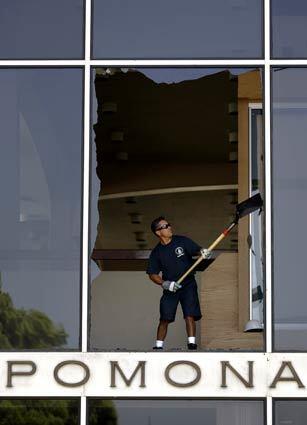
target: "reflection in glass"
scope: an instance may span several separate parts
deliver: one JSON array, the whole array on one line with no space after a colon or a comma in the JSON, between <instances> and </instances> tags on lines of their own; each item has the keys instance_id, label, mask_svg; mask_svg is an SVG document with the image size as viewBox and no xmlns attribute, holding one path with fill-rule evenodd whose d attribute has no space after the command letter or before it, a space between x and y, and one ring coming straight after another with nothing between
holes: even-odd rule
<instances>
[{"instance_id":1,"label":"reflection in glass","mask_svg":"<svg viewBox=\"0 0 307 425\"><path fill-rule=\"evenodd\" d=\"M93 33L94 42L93 47L93 58L162 58L203 58L207 57L218 58L253 58L262 56L262 1L246 0L194 0L187 2L183 0L169 1L158 0L154 1L134 0L127 3L117 0L109 1L94 0Z\"/></svg>"},{"instance_id":2,"label":"reflection in glass","mask_svg":"<svg viewBox=\"0 0 307 425\"><path fill-rule=\"evenodd\" d=\"M0 100L2 142L0 146L0 185L3 202L1 208L0 270L1 274L1 327L5 340L0 348L78 348L79 342L80 235L81 193L82 92L82 71L78 69L0 69L0 84L2 96ZM24 321L22 326L16 323L21 317Z\"/></svg>"},{"instance_id":3,"label":"reflection in glass","mask_svg":"<svg viewBox=\"0 0 307 425\"><path fill-rule=\"evenodd\" d=\"M306 425L307 409L307 400L278 400L274 402L274 410L275 416L274 425Z\"/></svg>"},{"instance_id":4,"label":"reflection in glass","mask_svg":"<svg viewBox=\"0 0 307 425\"><path fill-rule=\"evenodd\" d=\"M273 52L272 56L275 58L307 58L307 45L305 36L307 23L307 3L303 0L291 0L291 2L287 0L272 0L272 44Z\"/></svg>"},{"instance_id":5,"label":"reflection in glass","mask_svg":"<svg viewBox=\"0 0 307 425\"><path fill-rule=\"evenodd\" d=\"M79 425L79 401L66 399L62 400L58 399L54 400L43 399L45 400L33 399L2 399L0 402L0 421L1 425L64 425Z\"/></svg>"},{"instance_id":6,"label":"reflection in glass","mask_svg":"<svg viewBox=\"0 0 307 425\"><path fill-rule=\"evenodd\" d=\"M83 30L84 0L29 0L25 1L15 0L1 0L0 27L0 59L78 59L83 57Z\"/></svg>"},{"instance_id":7,"label":"reflection in glass","mask_svg":"<svg viewBox=\"0 0 307 425\"><path fill-rule=\"evenodd\" d=\"M193 425L264 425L264 407L262 401L225 400L221 401L207 400L136 400L89 400L89 425L97 425L107 423L110 425L132 425L136 424L157 425L167 425L171 424L184 425L192 421Z\"/></svg>"},{"instance_id":8,"label":"reflection in glass","mask_svg":"<svg viewBox=\"0 0 307 425\"><path fill-rule=\"evenodd\" d=\"M273 212L274 294L274 332L275 350L307 350L307 313L306 298L307 294L306 277L306 252L305 248L307 237L306 219L307 211L307 170L306 166L307 148L306 140L307 124L307 69L283 68L274 68L273 73L273 188Z\"/></svg>"}]
</instances>

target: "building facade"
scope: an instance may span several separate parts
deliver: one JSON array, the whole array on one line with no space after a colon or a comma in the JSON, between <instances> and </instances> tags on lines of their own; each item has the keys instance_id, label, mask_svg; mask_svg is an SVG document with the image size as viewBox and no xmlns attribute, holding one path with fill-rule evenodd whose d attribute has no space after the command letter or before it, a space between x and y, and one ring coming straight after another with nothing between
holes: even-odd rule
<instances>
[{"instance_id":1,"label":"building facade","mask_svg":"<svg viewBox=\"0 0 307 425\"><path fill-rule=\"evenodd\" d=\"M25 4L14 0L0 7L0 120L1 124L0 165L1 209L0 246L0 424L84 424L187 423L221 425L304 425L307 408L307 321L305 273L306 159L307 86L306 7L302 1L219 0L166 2L75 0L44 2L33 0ZM163 212L181 235L185 234L207 247L232 219L236 204L259 192L264 199L263 210L241 219L235 231L214 251L212 259L197 270L196 276L203 315L197 329L198 352L186 351L184 326L178 313L163 352L152 351L158 317L159 289L150 283L146 274L147 259L157 240L149 231L150 221Z\"/></svg>"}]
</instances>

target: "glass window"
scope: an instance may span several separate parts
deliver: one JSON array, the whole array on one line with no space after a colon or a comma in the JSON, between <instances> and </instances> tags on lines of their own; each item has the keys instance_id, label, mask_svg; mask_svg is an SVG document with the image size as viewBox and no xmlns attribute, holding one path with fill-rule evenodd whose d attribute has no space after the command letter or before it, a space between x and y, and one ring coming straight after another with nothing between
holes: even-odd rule
<instances>
[{"instance_id":1,"label":"glass window","mask_svg":"<svg viewBox=\"0 0 307 425\"><path fill-rule=\"evenodd\" d=\"M307 212L307 170L306 166L307 148L306 140L307 124L307 68L273 68L273 160L272 178L273 200L272 210L273 224L273 239L274 317L274 338L276 350L307 350L307 317L306 298L307 294L306 277L306 257L305 248L307 237L307 229L305 224Z\"/></svg>"},{"instance_id":2,"label":"glass window","mask_svg":"<svg viewBox=\"0 0 307 425\"><path fill-rule=\"evenodd\" d=\"M81 59L84 54L84 33L83 29L84 25L84 0L29 0L25 1L15 0L1 0L0 27L0 59Z\"/></svg>"},{"instance_id":3,"label":"glass window","mask_svg":"<svg viewBox=\"0 0 307 425\"><path fill-rule=\"evenodd\" d=\"M136 400L89 400L89 421L88 425L98 425L104 423L111 425L132 425L136 423L140 424L155 425L166 425L170 424L183 425L192 421L193 425L264 425L264 406L262 401L258 400L219 400L221 401L207 400Z\"/></svg>"},{"instance_id":4,"label":"glass window","mask_svg":"<svg viewBox=\"0 0 307 425\"><path fill-rule=\"evenodd\" d=\"M252 69L178 68L144 68L140 69L98 68L94 72L93 114L92 203L92 244L91 329L90 344L92 349L113 349L150 350L153 344L159 319L159 301L162 292L160 287L152 283L146 273L149 256L159 240L149 227L153 219L162 215L171 223L174 234L188 237L201 247L208 247L233 220L239 192L241 201L249 197L248 124L249 99L261 101L262 94L260 72ZM240 309L244 323L249 322L248 273L248 220L244 220L242 233L245 244L239 247L237 226L218 246L211 259L200 263L196 276L201 309L206 312L197 325L197 338L200 349L263 349L262 333L246 334L239 325L237 301L239 294L244 302ZM179 307L176 319L166 340L167 348L186 347L185 327ZM221 308L220 291L218 284L221 278L232 295L222 298L225 308ZM239 280L237 264L240 257L246 274ZM189 267L182 260L182 269L176 275L177 280ZM262 327L262 317L258 301L258 321ZM238 158L242 159L240 177L238 177ZM193 258L200 254L198 249L190 251ZM223 276L223 267L227 268L227 284ZM260 146L262 139L258 136L255 140Z\"/></svg>"},{"instance_id":5,"label":"glass window","mask_svg":"<svg viewBox=\"0 0 307 425\"><path fill-rule=\"evenodd\" d=\"M306 36L307 16L307 3L303 0L292 0L291 2L287 0L272 0L272 56L275 58L307 58L307 40Z\"/></svg>"},{"instance_id":6,"label":"glass window","mask_svg":"<svg viewBox=\"0 0 307 425\"><path fill-rule=\"evenodd\" d=\"M136 58L157 58L161 59L200 58L258 58L262 56L262 1L246 0L194 0L187 2L183 0L169 1L157 0L153 2L148 0L133 0L128 3L121 0L106 1L94 0L93 19L93 58Z\"/></svg>"},{"instance_id":7,"label":"glass window","mask_svg":"<svg viewBox=\"0 0 307 425\"><path fill-rule=\"evenodd\" d=\"M307 400L292 400L286 399L288 400L276 400L274 403L274 425L305 425L306 421L307 411Z\"/></svg>"},{"instance_id":8,"label":"glass window","mask_svg":"<svg viewBox=\"0 0 307 425\"><path fill-rule=\"evenodd\" d=\"M53 425L79 425L79 400L75 400L67 399L63 400L59 399L27 399L0 399L0 421L1 425Z\"/></svg>"},{"instance_id":9,"label":"glass window","mask_svg":"<svg viewBox=\"0 0 307 425\"><path fill-rule=\"evenodd\" d=\"M0 349L41 349L64 348L75 349L79 348L80 296L81 194L82 110L82 99L83 73L81 69L23 69L0 69L0 120L1 124L0 167L1 218L0 225L0 304Z\"/></svg>"}]
</instances>

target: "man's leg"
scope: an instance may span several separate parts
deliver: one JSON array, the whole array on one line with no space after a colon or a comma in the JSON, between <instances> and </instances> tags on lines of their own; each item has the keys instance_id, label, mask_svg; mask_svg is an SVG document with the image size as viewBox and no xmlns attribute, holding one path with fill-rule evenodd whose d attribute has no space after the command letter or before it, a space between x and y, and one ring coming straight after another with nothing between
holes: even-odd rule
<instances>
[{"instance_id":1,"label":"man's leg","mask_svg":"<svg viewBox=\"0 0 307 425\"><path fill-rule=\"evenodd\" d=\"M187 336L190 337L195 337L196 335L196 324L193 316L187 316L186 318L185 316L186 328Z\"/></svg>"},{"instance_id":2,"label":"man's leg","mask_svg":"<svg viewBox=\"0 0 307 425\"><path fill-rule=\"evenodd\" d=\"M195 320L193 316L186 316L185 318L186 326L186 330L188 339L188 343L187 346L189 350L195 350L197 349L196 338L196 325Z\"/></svg>"},{"instance_id":3,"label":"man's leg","mask_svg":"<svg viewBox=\"0 0 307 425\"><path fill-rule=\"evenodd\" d=\"M186 330L188 339L187 346L189 350L197 350L196 337L196 321L201 318L201 314L198 296L197 290L197 286L196 282L193 282L183 289L181 298L180 300L183 311L184 318L186 323Z\"/></svg>"},{"instance_id":4,"label":"man's leg","mask_svg":"<svg viewBox=\"0 0 307 425\"><path fill-rule=\"evenodd\" d=\"M167 334L167 331L169 322L165 320L160 320L157 331L157 340L159 340L164 341Z\"/></svg>"},{"instance_id":5,"label":"man's leg","mask_svg":"<svg viewBox=\"0 0 307 425\"><path fill-rule=\"evenodd\" d=\"M169 321L164 320L160 319L160 320L157 331L157 337L155 345L153 348L154 350L158 349L162 350L164 341L167 334L167 332Z\"/></svg>"},{"instance_id":6,"label":"man's leg","mask_svg":"<svg viewBox=\"0 0 307 425\"><path fill-rule=\"evenodd\" d=\"M163 349L163 345L167 332L169 323L173 322L175 318L177 306L179 301L177 294L170 293L168 294L165 290L160 300L160 320L157 331L157 338L154 349Z\"/></svg>"}]
</instances>

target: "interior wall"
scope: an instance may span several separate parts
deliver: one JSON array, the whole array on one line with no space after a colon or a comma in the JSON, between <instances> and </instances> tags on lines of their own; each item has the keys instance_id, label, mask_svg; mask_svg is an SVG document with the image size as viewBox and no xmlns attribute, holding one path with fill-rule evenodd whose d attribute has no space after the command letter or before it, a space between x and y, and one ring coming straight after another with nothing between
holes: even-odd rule
<instances>
[{"instance_id":1,"label":"interior wall","mask_svg":"<svg viewBox=\"0 0 307 425\"><path fill-rule=\"evenodd\" d=\"M162 294L161 288L150 281L145 272L129 272L103 271L93 280L91 290L91 318L90 341L91 349L104 350L149 350L153 347L156 337L156 330L159 319L159 301ZM180 305L177 310L176 321L170 325L165 345L166 349L186 349L186 340L185 323L183 319ZM199 335L199 327L198 325L197 338Z\"/></svg>"}]
</instances>

